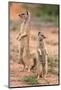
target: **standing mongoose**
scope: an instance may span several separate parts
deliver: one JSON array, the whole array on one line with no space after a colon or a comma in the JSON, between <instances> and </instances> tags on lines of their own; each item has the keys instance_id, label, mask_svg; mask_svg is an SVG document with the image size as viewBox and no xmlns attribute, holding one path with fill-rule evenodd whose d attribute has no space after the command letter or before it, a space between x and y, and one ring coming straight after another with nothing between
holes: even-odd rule
<instances>
[{"instance_id":1,"label":"standing mongoose","mask_svg":"<svg viewBox=\"0 0 61 90\"><path fill-rule=\"evenodd\" d=\"M36 58L37 62L36 61L37 65L36 64L37 67L37 69L38 79L40 76L45 77L47 75L48 69L48 63L47 58L48 54L45 43L44 39L47 38L40 32L38 32L38 43L37 56L37 60Z\"/></svg>"},{"instance_id":2,"label":"standing mongoose","mask_svg":"<svg viewBox=\"0 0 61 90\"><path fill-rule=\"evenodd\" d=\"M22 23L20 27L20 31L17 37L18 41L19 39L20 45L19 44L20 48L19 51L19 55L20 59L19 57L19 63L22 63L24 66L25 69L27 66L26 64L28 63L27 60L29 56L29 35L30 21L30 12L28 11L26 11L18 15L22 20ZM24 59L25 59L25 60L24 61Z\"/></svg>"}]
</instances>

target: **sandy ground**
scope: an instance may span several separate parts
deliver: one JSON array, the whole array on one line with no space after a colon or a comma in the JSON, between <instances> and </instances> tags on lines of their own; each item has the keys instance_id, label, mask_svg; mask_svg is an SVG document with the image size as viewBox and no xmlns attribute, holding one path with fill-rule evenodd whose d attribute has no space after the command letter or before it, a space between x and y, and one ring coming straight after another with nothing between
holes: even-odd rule
<instances>
[{"instance_id":1,"label":"sandy ground","mask_svg":"<svg viewBox=\"0 0 61 90\"><path fill-rule=\"evenodd\" d=\"M30 86L24 82L21 81L22 78L26 76L32 75L35 74L31 71L30 73L26 71L22 71L23 67L22 65L18 64L19 52L19 43L16 39L16 35L17 35L19 31L17 30L15 31L10 31L10 87L18 87L22 86L20 87L25 86ZM54 56L52 57L57 56L58 56L58 27L54 26L52 27L42 27L38 29L40 30L37 30L37 28L32 27L30 31L30 52L33 52L35 49L37 45L36 39L38 31L41 31L46 37L46 41L45 39L47 49L48 51L49 56ZM46 78L49 83L49 85L51 85L54 84L52 85L58 84L58 75L53 74L49 73L48 74ZM38 81L40 85L48 85L46 81L42 78L41 77Z\"/></svg>"},{"instance_id":2,"label":"sandy ground","mask_svg":"<svg viewBox=\"0 0 61 90\"><path fill-rule=\"evenodd\" d=\"M22 79L26 76L34 75L34 73L33 72L29 72L25 71L23 73L22 69L23 69L22 65L19 64L15 62L11 62L10 69L11 69L10 72L10 87L16 87L29 86L33 86L31 85L30 85L22 81ZM54 84L52 85L58 84L58 76L53 74L51 74L49 73L46 78L46 80L45 80L42 78L41 78L37 81L40 83L37 85L50 85Z\"/></svg>"}]
</instances>

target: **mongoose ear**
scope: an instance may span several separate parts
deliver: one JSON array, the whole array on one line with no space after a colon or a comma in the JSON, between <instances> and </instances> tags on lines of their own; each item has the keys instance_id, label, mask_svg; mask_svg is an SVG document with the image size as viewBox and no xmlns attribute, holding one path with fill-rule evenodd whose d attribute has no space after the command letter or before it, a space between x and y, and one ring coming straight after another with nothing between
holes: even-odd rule
<instances>
[{"instance_id":1,"label":"mongoose ear","mask_svg":"<svg viewBox=\"0 0 61 90\"><path fill-rule=\"evenodd\" d=\"M28 16L28 11L26 11L27 13Z\"/></svg>"},{"instance_id":2,"label":"mongoose ear","mask_svg":"<svg viewBox=\"0 0 61 90\"><path fill-rule=\"evenodd\" d=\"M28 11L26 11L27 15L30 16L30 12Z\"/></svg>"},{"instance_id":3,"label":"mongoose ear","mask_svg":"<svg viewBox=\"0 0 61 90\"><path fill-rule=\"evenodd\" d=\"M38 32L38 37L41 33L42 32Z\"/></svg>"}]
</instances>

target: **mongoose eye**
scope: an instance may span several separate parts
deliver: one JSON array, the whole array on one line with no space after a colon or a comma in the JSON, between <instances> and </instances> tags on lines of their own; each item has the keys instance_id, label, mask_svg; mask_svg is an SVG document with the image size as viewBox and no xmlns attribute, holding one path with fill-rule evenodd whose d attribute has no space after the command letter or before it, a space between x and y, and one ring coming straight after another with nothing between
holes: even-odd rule
<instances>
[{"instance_id":1,"label":"mongoose eye","mask_svg":"<svg viewBox=\"0 0 61 90\"><path fill-rule=\"evenodd\" d=\"M20 16L20 15L21 14L17 15Z\"/></svg>"},{"instance_id":2,"label":"mongoose eye","mask_svg":"<svg viewBox=\"0 0 61 90\"><path fill-rule=\"evenodd\" d=\"M40 35L44 38L47 38L43 35Z\"/></svg>"},{"instance_id":3,"label":"mongoose eye","mask_svg":"<svg viewBox=\"0 0 61 90\"><path fill-rule=\"evenodd\" d=\"M21 15L25 15L23 12Z\"/></svg>"},{"instance_id":4,"label":"mongoose eye","mask_svg":"<svg viewBox=\"0 0 61 90\"><path fill-rule=\"evenodd\" d=\"M20 13L18 16L21 17Z\"/></svg>"},{"instance_id":5,"label":"mongoose eye","mask_svg":"<svg viewBox=\"0 0 61 90\"><path fill-rule=\"evenodd\" d=\"M20 17L26 15L23 13L21 14L17 15Z\"/></svg>"}]
</instances>

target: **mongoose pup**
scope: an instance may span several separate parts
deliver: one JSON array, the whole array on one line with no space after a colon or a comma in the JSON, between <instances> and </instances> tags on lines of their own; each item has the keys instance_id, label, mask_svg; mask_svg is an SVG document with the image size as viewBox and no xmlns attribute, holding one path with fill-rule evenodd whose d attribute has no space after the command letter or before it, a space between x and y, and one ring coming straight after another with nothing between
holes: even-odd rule
<instances>
[{"instance_id":1,"label":"mongoose pup","mask_svg":"<svg viewBox=\"0 0 61 90\"><path fill-rule=\"evenodd\" d=\"M47 57L48 53L46 48L44 47L46 47L45 44L44 40L46 37L40 32L38 32L38 46L37 53L37 57L36 61L37 65L36 64L37 68L36 66L37 70L36 68L38 77L39 78L40 76L45 77L46 77L48 69L48 64Z\"/></svg>"}]
</instances>

